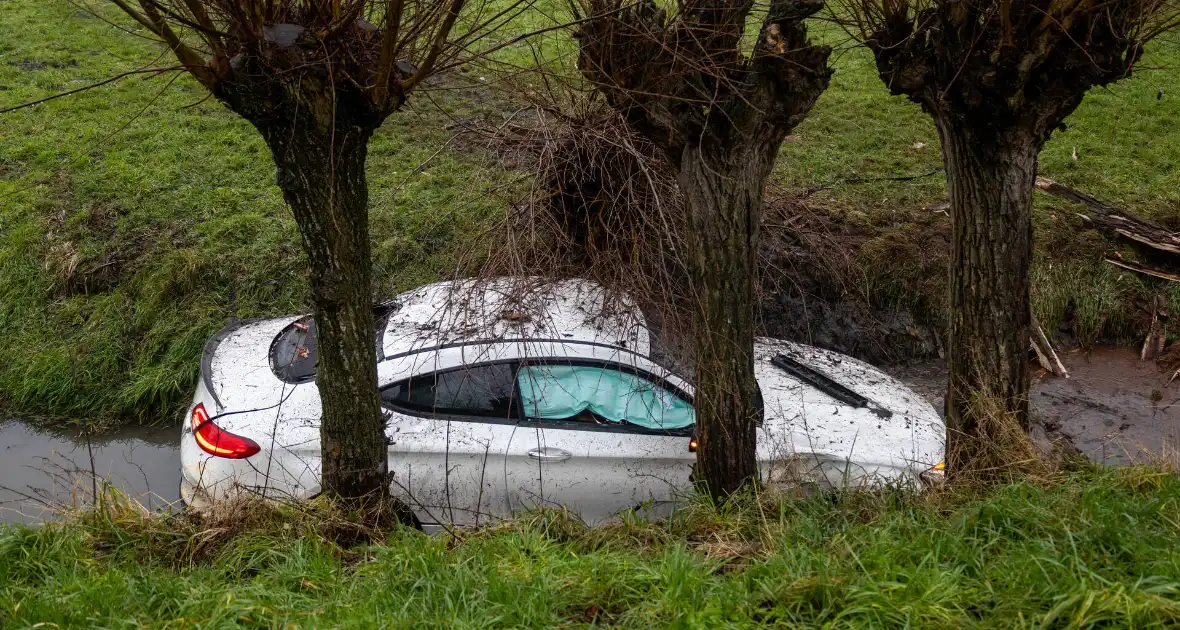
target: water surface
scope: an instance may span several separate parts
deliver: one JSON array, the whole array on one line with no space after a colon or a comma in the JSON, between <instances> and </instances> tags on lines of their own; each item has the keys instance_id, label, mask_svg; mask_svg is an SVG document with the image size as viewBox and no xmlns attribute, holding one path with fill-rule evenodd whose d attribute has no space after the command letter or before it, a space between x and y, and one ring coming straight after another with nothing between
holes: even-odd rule
<instances>
[{"instance_id":1,"label":"water surface","mask_svg":"<svg viewBox=\"0 0 1180 630\"><path fill-rule=\"evenodd\" d=\"M90 439L90 445L80 432L43 430L21 420L0 418L0 523L31 523L54 517L58 508L89 505L98 479L104 479L151 509L161 509L178 500L180 480L178 446L180 431L177 427L126 427L115 433Z\"/></svg>"},{"instance_id":2,"label":"water surface","mask_svg":"<svg viewBox=\"0 0 1180 630\"><path fill-rule=\"evenodd\" d=\"M1136 351L1124 348L1103 348L1090 351L1075 350L1062 353L1061 358L1071 377L1067 379L1057 377L1031 365L1032 378L1029 411L1051 431L1066 438L1080 451L1096 462L1114 465L1169 462L1178 465L1177 450L1180 445L1180 378L1170 380L1175 370L1163 370L1153 362L1141 362ZM941 411L946 388L946 367L943 361L932 361L890 370L895 376L926 397Z\"/></svg>"}]
</instances>

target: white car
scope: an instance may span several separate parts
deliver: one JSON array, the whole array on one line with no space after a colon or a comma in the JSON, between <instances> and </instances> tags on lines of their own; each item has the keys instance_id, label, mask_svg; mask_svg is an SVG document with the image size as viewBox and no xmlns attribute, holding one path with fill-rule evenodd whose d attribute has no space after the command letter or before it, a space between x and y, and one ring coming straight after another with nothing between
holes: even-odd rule
<instances>
[{"instance_id":1,"label":"white car","mask_svg":"<svg viewBox=\"0 0 1180 630\"><path fill-rule=\"evenodd\" d=\"M694 459L693 385L652 359L649 333L631 300L613 299L599 285L577 280L554 283L509 278L484 282L463 281L428 285L375 307L378 370L394 495L407 502L423 525L475 525L510 517L516 510L537 506L564 506L590 523L608 520L624 510L641 507L663 511L687 495ZM315 382L315 323L308 315L242 323L211 337L202 358L201 378L181 436L182 500L203 508L245 492L272 498L308 498L320 492L319 396ZM932 406L899 382L863 362L836 353L784 341L758 339L755 371L764 397L765 417L758 430L757 459L766 483L832 487L894 484L915 487L941 474L946 426Z\"/></svg>"}]
</instances>

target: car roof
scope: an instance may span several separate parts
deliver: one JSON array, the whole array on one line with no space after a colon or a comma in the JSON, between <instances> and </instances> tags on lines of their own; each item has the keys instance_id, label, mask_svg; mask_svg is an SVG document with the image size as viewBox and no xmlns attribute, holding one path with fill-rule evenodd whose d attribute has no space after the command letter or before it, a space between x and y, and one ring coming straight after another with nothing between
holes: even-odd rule
<instances>
[{"instance_id":1,"label":"car roof","mask_svg":"<svg viewBox=\"0 0 1180 630\"><path fill-rule=\"evenodd\" d=\"M628 296L584 279L553 280L534 277L504 277L487 279L468 279L430 284L395 297L398 309L390 314L382 339L382 356L390 357L449 345L485 341L545 340L599 344L625 349L643 355L650 354L649 332L640 309Z\"/></svg>"},{"instance_id":2,"label":"car roof","mask_svg":"<svg viewBox=\"0 0 1180 630\"><path fill-rule=\"evenodd\" d=\"M488 342L459 342L454 344L431 347L390 357L378 364L378 381L383 386L408 378L434 372L441 372L500 362L526 361L530 363L579 363L604 364L639 370L672 385L691 396L693 386L679 374L645 356L620 347L581 341L555 341L509 340Z\"/></svg>"}]
</instances>

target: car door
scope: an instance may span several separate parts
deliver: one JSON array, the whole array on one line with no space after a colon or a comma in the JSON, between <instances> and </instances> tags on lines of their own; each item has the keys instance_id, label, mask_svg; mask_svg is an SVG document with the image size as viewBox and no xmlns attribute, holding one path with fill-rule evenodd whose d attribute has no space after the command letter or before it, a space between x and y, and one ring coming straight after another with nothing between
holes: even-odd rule
<instances>
[{"instance_id":1,"label":"car door","mask_svg":"<svg viewBox=\"0 0 1180 630\"><path fill-rule=\"evenodd\" d=\"M657 515L665 515L688 488L695 455L690 448L694 414L689 396L641 371L615 364L561 361L533 361L520 367L516 382L525 426L540 428L540 444L527 455L534 461L535 471L530 478L526 500L541 506L563 506L591 524L612 518L624 510L641 507L654 510Z\"/></svg>"},{"instance_id":2,"label":"car door","mask_svg":"<svg viewBox=\"0 0 1180 630\"><path fill-rule=\"evenodd\" d=\"M501 361L432 372L395 382L382 390L382 404L390 415L387 432L390 439L389 466L393 476L393 493L410 505L424 524L478 525L510 516L512 509L507 490L522 472L530 469L526 452L537 447L537 432L519 427L519 415L514 396L515 361Z\"/></svg>"}]
</instances>

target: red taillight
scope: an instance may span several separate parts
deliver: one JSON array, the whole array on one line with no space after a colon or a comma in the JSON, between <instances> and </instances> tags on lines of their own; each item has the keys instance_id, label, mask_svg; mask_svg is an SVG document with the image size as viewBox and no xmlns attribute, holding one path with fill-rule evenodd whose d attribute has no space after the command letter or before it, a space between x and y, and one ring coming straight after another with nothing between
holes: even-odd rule
<instances>
[{"instance_id":1,"label":"red taillight","mask_svg":"<svg viewBox=\"0 0 1180 630\"><path fill-rule=\"evenodd\" d=\"M247 438L222 430L211 421L203 404L198 403L191 412L191 421L195 439L198 445L209 454L219 457L234 459L242 459L250 457L262 450L255 442Z\"/></svg>"}]
</instances>

